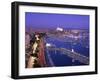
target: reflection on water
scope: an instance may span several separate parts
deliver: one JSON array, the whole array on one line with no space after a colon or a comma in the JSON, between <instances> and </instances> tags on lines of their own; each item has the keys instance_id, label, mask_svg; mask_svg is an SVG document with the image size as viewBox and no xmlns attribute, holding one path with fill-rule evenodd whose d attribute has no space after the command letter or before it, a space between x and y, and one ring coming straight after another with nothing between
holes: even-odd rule
<instances>
[{"instance_id":1,"label":"reflection on water","mask_svg":"<svg viewBox=\"0 0 100 81\"><path fill-rule=\"evenodd\" d=\"M89 57L89 41L86 37L85 39L81 38L80 38L76 40L75 38L65 37L59 37L52 35L54 36L49 36L45 37L45 41L47 44L51 44L53 47L58 48L65 48L71 51L74 51L85 56ZM48 50L46 46L46 52L45 56L46 54L46 59L48 66L67 66L82 65L87 65L83 63L82 63L77 60L74 60L74 59L67 56L68 55L63 54L63 51L55 50Z\"/></svg>"},{"instance_id":2,"label":"reflection on water","mask_svg":"<svg viewBox=\"0 0 100 81\"><path fill-rule=\"evenodd\" d=\"M88 30L63 30L59 31L53 30L49 30L45 32L38 32L26 33L25 36L25 56L26 54L25 58L26 58L25 60L26 66L24 67L28 68L45 67L62 66L74 66L85 65L89 65L89 34Z\"/></svg>"}]
</instances>

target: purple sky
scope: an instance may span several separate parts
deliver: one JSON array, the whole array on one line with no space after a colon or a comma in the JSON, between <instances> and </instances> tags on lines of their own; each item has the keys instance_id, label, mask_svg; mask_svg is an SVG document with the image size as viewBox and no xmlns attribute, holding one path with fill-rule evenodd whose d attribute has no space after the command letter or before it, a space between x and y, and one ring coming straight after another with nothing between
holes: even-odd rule
<instances>
[{"instance_id":1,"label":"purple sky","mask_svg":"<svg viewBox=\"0 0 100 81\"><path fill-rule=\"evenodd\" d=\"M40 28L38 29L43 28L41 29L46 28L50 29L48 28L54 28L61 27L67 29L67 28L70 29L89 29L89 15L80 15L66 14L58 14L44 13L36 13L26 12L25 15L25 23L26 27Z\"/></svg>"}]
</instances>

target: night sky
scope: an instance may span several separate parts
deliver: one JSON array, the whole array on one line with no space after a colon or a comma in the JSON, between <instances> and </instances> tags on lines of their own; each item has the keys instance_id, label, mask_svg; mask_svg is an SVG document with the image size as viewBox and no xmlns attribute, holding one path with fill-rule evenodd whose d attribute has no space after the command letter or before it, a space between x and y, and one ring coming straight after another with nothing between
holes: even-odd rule
<instances>
[{"instance_id":1,"label":"night sky","mask_svg":"<svg viewBox=\"0 0 100 81\"><path fill-rule=\"evenodd\" d=\"M89 15L82 15L76 14L78 15L68 14L59 14L45 13L35 13L31 12L33 13L29 12L26 12L25 15L25 24L26 28L32 27L37 29L37 28L41 29L40 28L44 29L42 28L48 28L48 29L60 27L66 29L89 29Z\"/></svg>"}]
</instances>

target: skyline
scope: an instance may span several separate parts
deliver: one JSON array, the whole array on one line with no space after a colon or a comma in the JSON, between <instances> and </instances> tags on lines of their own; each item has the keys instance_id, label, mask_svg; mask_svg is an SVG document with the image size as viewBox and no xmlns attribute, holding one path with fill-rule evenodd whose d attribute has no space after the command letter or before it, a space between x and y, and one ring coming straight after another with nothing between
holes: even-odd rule
<instances>
[{"instance_id":1,"label":"skyline","mask_svg":"<svg viewBox=\"0 0 100 81\"><path fill-rule=\"evenodd\" d=\"M43 28L50 29L54 29L58 27L61 27L65 29L89 29L89 16L87 15L81 15L67 14L60 14L46 13L40 13L26 12L25 15L25 24L26 28L33 27L31 28L39 29L37 28L41 29L45 29Z\"/></svg>"}]
</instances>

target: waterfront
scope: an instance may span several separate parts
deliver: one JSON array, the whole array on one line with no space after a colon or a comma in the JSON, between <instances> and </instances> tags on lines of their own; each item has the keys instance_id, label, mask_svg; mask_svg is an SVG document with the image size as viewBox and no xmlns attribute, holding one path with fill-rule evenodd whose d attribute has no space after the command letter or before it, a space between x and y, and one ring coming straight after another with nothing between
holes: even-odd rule
<instances>
[{"instance_id":1,"label":"waterfront","mask_svg":"<svg viewBox=\"0 0 100 81\"><path fill-rule=\"evenodd\" d=\"M89 47L88 49L89 45L90 44L86 44L85 46L85 43L81 41L83 41L83 39L81 38L77 40L79 41L75 41L75 39L73 38L71 39L67 37L66 38L64 37L60 37L60 38L55 36L54 38L54 36L52 37L48 36L45 40L46 40L46 43L51 44L53 47L58 48L65 48L71 51L74 50L74 52L76 52L88 57L89 57ZM49 51L47 48L46 50L46 54L45 54L47 59L46 59L48 63L47 62L48 66L52 65L50 66L67 66L82 65L87 65L83 63L82 63L77 60L73 61L73 58L68 57L67 55L63 54L63 51L58 51L60 50L56 51L55 50L53 51ZM89 43L88 39L86 42L87 43Z\"/></svg>"},{"instance_id":2,"label":"waterfront","mask_svg":"<svg viewBox=\"0 0 100 81\"><path fill-rule=\"evenodd\" d=\"M38 54L37 52L38 59L38 63L41 65L38 67L51 67L66 66L73 66L84 65L88 65L89 63L89 34L87 30L77 30L79 32L76 32L76 30L73 32L73 30L70 30L70 32L68 35L69 30L66 30L66 32L64 31L57 31L59 30L52 31L52 32L51 34L51 30L47 32L44 32L43 34L43 32L39 34L39 33L37 34L42 35L44 36L41 36L40 41L40 43L38 47L37 45L37 49L40 50ZM30 38L29 41L30 43L31 39L33 40L32 41L32 42L36 39L33 39L34 37L34 35L32 36L32 33L31 36L32 38ZM60 49L64 49L64 50L60 50ZM79 34L74 34L77 33L78 33ZM49 49L52 48L52 50ZM67 35L66 33L67 31ZM65 50L65 52L63 51Z\"/></svg>"}]
</instances>

